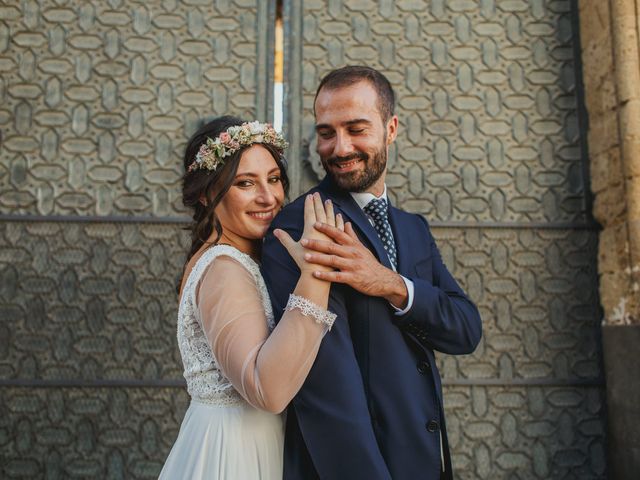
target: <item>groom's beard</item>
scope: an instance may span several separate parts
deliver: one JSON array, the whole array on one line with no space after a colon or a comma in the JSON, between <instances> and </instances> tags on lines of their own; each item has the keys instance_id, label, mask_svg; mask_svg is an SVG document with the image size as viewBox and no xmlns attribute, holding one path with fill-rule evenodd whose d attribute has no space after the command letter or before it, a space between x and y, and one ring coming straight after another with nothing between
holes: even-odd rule
<instances>
[{"instance_id":1,"label":"groom's beard","mask_svg":"<svg viewBox=\"0 0 640 480\"><path fill-rule=\"evenodd\" d=\"M387 153L386 142L383 138L383 143L382 147L374 152L373 157L363 152L357 152L345 157L332 156L327 159L321 159L323 167L335 185L342 190L355 193L364 192L376 182L381 177L385 170L387 162ZM342 173L336 172L337 168L327 168L334 165L338 162L344 162L357 159L361 160L364 165L363 169Z\"/></svg>"}]
</instances>

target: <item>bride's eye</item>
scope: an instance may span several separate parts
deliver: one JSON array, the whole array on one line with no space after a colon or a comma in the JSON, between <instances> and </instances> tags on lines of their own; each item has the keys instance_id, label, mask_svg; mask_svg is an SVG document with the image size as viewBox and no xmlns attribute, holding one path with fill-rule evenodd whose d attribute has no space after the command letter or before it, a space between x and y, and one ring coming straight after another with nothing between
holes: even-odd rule
<instances>
[{"instance_id":1,"label":"bride's eye","mask_svg":"<svg viewBox=\"0 0 640 480\"><path fill-rule=\"evenodd\" d=\"M280 176L276 176L278 175L270 177L268 179L270 183L275 183L273 184L280 182L281 180Z\"/></svg>"},{"instance_id":2,"label":"bride's eye","mask_svg":"<svg viewBox=\"0 0 640 480\"><path fill-rule=\"evenodd\" d=\"M254 183L249 180L243 180L236 182L236 184L235 185L242 188L247 188L252 186L253 184Z\"/></svg>"}]
</instances>

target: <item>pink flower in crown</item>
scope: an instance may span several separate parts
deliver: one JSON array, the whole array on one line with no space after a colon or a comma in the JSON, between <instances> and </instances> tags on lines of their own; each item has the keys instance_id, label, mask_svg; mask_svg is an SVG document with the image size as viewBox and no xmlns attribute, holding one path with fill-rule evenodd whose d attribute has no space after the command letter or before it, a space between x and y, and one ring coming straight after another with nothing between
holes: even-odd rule
<instances>
[{"instance_id":1,"label":"pink flower in crown","mask_svg":"<svg viewBox=\"0 0 640 480\"><path fill-rule=\"evenodd\" d=\"M228 132L224 132L220 134L220 141L225 144L230 142L231 138L231 137Z\"/></svg>"}]
</instances>

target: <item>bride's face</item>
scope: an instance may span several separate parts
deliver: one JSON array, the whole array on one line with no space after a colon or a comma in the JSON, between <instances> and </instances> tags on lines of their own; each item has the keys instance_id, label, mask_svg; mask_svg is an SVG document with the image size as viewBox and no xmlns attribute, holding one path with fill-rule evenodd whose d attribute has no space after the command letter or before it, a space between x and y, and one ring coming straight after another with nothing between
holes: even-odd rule
<instances>
[{"instance_id":1,"label":"bride's face","mask_svg":"<svg viewBox=\"0 0 640 480\"><path fill-rule=\"evenodd\" d=\"M216 214L222 226L223 234L227 241L236 242L259 240L263 238L271 222L282 206L285 196L278 165L270 153L258 143L243 152L236 175L231 187L215 209Z\"/></svg>"}]
</instances>

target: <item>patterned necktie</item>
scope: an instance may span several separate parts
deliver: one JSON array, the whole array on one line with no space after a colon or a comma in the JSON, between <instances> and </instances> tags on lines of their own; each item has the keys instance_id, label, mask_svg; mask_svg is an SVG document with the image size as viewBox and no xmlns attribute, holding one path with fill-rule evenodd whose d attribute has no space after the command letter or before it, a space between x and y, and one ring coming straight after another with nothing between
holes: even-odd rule
<instances>
[{"instance_id":1,"label":"patterned necktie","mask_svg":"<svg viewBox=\"0 0 640 480\"><path fill-rule=\"evenodd\" d=\"M364 208L364 212L373 220L375 229L382 242L385 249L394 268L397 269L397 256L395 243L390 224L388 220L387 213L388 207L385 199L377 199L377 198L370 201Z\"/></svg>"}]
</instances>

